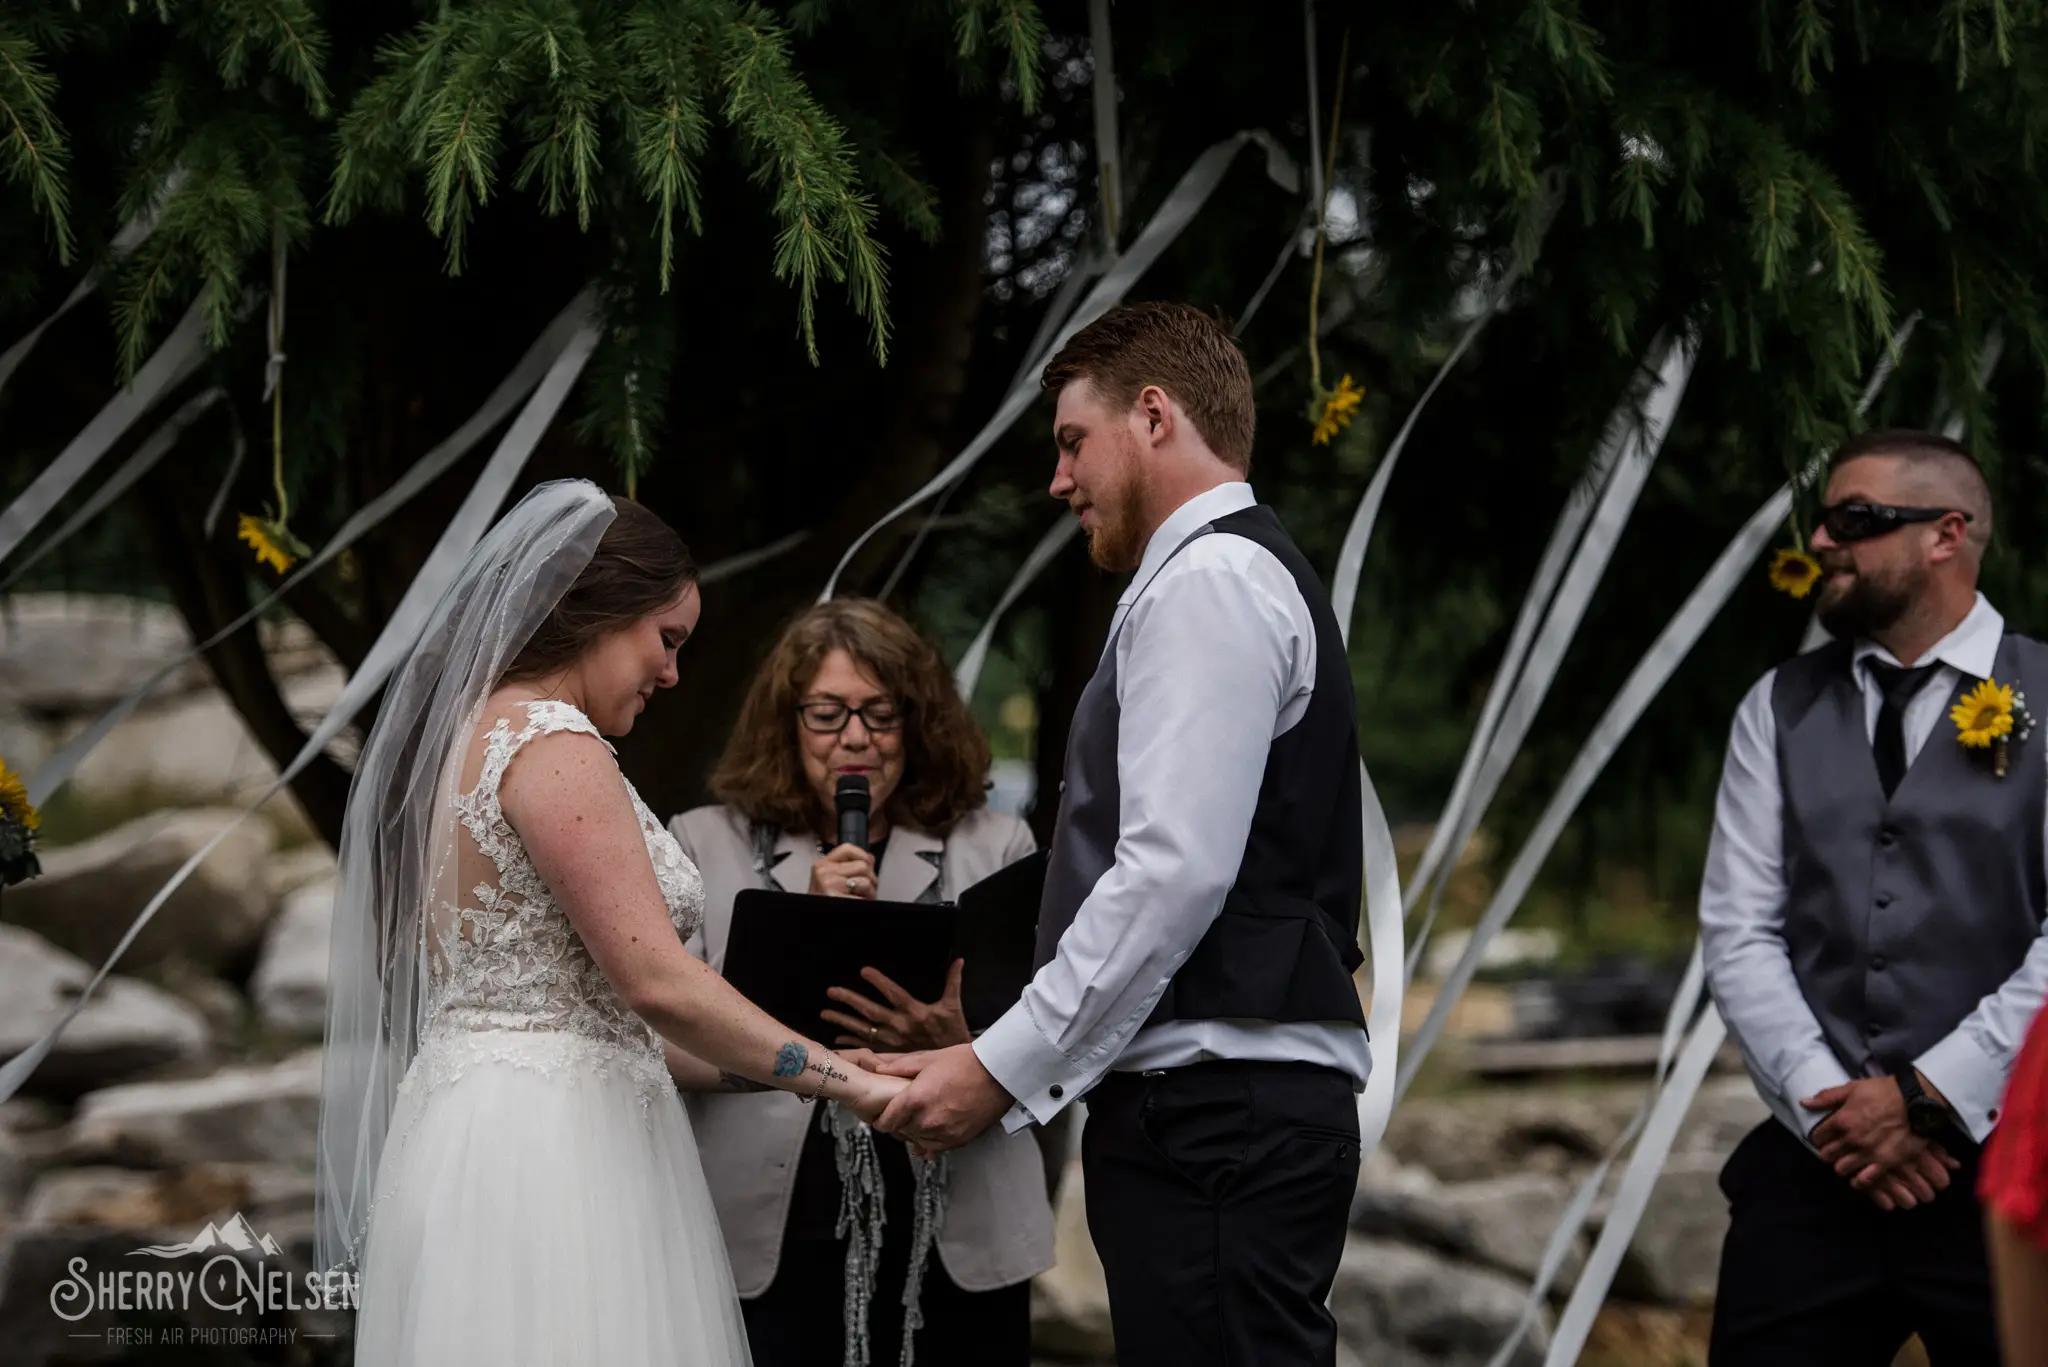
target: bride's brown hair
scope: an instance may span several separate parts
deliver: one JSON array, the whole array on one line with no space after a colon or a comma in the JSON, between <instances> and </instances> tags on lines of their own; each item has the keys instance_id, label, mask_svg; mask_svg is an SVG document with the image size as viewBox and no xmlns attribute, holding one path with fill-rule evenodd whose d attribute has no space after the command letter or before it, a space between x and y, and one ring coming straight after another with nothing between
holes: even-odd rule
<instances>
[{"instance_id":1,"label":"bride's brown hair","mask_svg":"<svg viewBox=\"0 0 2048 1367\"><path fill-rule=\"evenodd\" d=\"M710 785L717 797L752 820L789 829L815 830L822 819L818 798L805 777L798 748L796 707L828 654L841 648L896 701L902 718L903 774L888 804L892 821L938 836L945 836L963 817L986 804L985 781L991 758L989 746L935 648L901 617L873 599L833 599L805 610L792 621L754 676Z\"/></svg>"},{"instance_id":2,"label":"bride's brown hair","mask_svg":"<svg viewBox=\"0 0 2048 1367\"><path fill-rule=\"evenodd\" d=\"M566 668L596 640L666 607L699 573L687 545L665 521L635 501L613 495L614 519L602 534L589 563L531 637L506 672L506 680L540 679Z\"/></svg>"}]
</instances>

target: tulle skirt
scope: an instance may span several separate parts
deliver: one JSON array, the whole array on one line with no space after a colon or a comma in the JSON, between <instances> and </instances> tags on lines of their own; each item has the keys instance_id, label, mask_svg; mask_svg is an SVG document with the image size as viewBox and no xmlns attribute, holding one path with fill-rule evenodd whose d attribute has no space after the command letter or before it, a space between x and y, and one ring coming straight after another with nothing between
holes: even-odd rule
<instances>
[{"instance_id":1,"label":"tulle skirt","mask_svg":"<svg viewBox=\"0 0 2048 1367\"><path fill-rule=\"evenodd\" d=\"M498 1031L436 1037L425 1043L399 1091L364 1250L356 1352L362 1367L546 1367L598 1362L610 1367L743 1367L750 1361L737 1296L688 1119L661 1064L585 1037L564 1033Z\"/></svg>"}]
</instances>

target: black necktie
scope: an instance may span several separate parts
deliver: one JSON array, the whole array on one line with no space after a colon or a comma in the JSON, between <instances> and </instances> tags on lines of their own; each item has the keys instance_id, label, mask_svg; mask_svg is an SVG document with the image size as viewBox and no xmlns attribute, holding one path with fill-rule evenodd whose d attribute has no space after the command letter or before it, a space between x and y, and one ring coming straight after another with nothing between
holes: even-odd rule
<instances>
[{"instance_id":1,"label":"black necktie","mask_svg":"<svg viewBox=\"0 0 2048 1367\"><path fill-rule=\"evenodd\" d=\"M1882 692L1882 701L1873 738L1876 765L1881 784L1888 799L1893 795L1908 768L1903 728L1904 712L1912 699L1938 666L1933 664L1912 668L1884 664L1870 659L1866 665Z\"/></svg>"}]
</instances>

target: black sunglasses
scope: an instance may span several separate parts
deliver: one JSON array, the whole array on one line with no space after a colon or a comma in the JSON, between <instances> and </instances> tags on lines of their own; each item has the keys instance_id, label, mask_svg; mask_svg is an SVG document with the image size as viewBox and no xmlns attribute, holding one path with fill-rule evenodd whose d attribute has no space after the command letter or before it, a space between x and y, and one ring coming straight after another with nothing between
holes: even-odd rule
<instances>
[{"instance_id":1,"label":"black sunglasses","mask_svg":"<svg viewBox=\"0 0 2048 1367\"><path fill-rule=\"evenodd\" d=\"M1837 542L1846 543L1882 536L1908 524L1933 522L1954 512L1967 523L1973 520L1971 514L1959 509L1901 506L1864 502L1844 502L1823 508L1821 522L1830 537Z\"/></svg>"}]
</instances>

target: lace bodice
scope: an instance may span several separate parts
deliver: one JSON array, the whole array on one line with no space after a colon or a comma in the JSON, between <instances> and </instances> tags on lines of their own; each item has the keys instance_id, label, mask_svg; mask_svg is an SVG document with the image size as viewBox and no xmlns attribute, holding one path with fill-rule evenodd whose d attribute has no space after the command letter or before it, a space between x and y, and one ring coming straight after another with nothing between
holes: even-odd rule
<instances>
[{"instance_id":1,"label":"lace bodice","mask_svg":"<svg viewBox=\"0 0 2048 1367\"><path fill-rule=\"evenodd\" d=\"M599 735L585 714L563 701L524 703L525 726L515 731L511 721L500 717L486 737L481 772L473 789L453 800L468 841L458 837L457 875L466 892L459 902L439 907L432 925L422 1051L438 1037L489 1031L557 1032L631 1054L633 1064L661 1066L660 1039L618 996L539 874L500 806L499 785L512 758L536 736L565 731ZM705 890L697 869L628 783L628 789L669 915L679 936L686 939L701 926Z\"/></svg>"}]
</instances>

